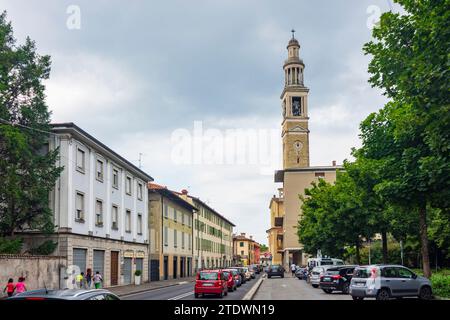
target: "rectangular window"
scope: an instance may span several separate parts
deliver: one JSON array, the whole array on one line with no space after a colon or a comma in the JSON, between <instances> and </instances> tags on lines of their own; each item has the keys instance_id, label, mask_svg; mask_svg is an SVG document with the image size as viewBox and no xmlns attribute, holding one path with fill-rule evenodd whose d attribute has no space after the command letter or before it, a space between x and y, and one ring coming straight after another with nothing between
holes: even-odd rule
<instances>
[{"instance_id":1,"label":"rectangular window","mask_svg":"<svg viewBox=\"0 0 450 320\"><path fill-rule=\"evenodd\" d=\"M240 242L240 247L244 247L244 242Z\"/></svg>"},{"instance_id":2,"label":"rectangular window","mask_svg":"<svg viewBox=\"0 0 450 320\"><path fill-rule=\"evenodd\" d=\"M182 221L181 222L183 226L185 223L185 217L184 213L181 213L181 219Z\"/></svg>"},{"instance_id":3,"label":"rectangular window","mask_svg":"<svg viewBox=\"0 0 450 320\"><path fill-rule=\"evenodd\" d=\"M102 227L103 225L103 204L101 200L96 200L96 218L95 223L97 227Z\"/></svg>"},{"instance_id":4,"label":"rectangular window","mask_svg":"<svg viewBox=\"0 0 450 320\"><path fill-rule=\"evenodd\" d=\"M192 238L191 234L188 234L188 249L191 250L192 248Z\"/></svg>"},{"instance_id":5,"label":"rectangular window","mask_svg":"<svg viewBox=\"0 0 450 320\"><path fill-rule=\"evenodd\" d=\"M132 193L132 178L128 176L126 178L126 193L129 195L133 194Z\"/></svg>"},{"instance_id":6,"label":"rectangular window","mask_svg":"<svg viewBox=\"0 0 450 320\"><path fill-rule=\"evenodd\" d=\"M142 235L142 214L138 214L137 229L137 233L140 235Z\"/></svg>"},{"instance_id":7,"label":"rectangular window","mask_svg":"<svg viewBox=\"0 0 450 320\"><path fill-rule=\"evenodd\" d=\"M173 209L173 218L176 223L177 221L177 210L175 209Z\"/></svg>"},{"instance_id":8,"label":"rectangular window","mask_svg":"<svg viewBox=\"0 0 450 320\"><path fill-rule=\"evenodd\" d=\"M168 218L169 214L168 213L168 209L169 209L167 204L164 204L164 217L167 218Z\"/></svg>"},{"instance_id":9,"label":"rectangular window","mask_svg":"<svg viewBox=\"0 0 450 320\"><path fill-rule=\"evenodd\" d=\"M84 173L85 171L85 153L82 149L78 148L77 147L76 162L76 166L77 170L78 170Z\"/></svg>"},{"instance_id":10,"label":"rectangular window","mask_svg":"<svg viewBox=\"0 0 450 320\"><path fill-rule=\"evenodd\" d=\"M112 207L111 215L112 215L111 219L112 223L111 228L114 230L118 230L118 206L114 205Z\"/></svg>"},{"instance_id":11,"label":"rectangular window","mask_svg":"<svg viewBox=\"0 0 450 320\"><path fill-rule=\"evenodd\" d=\"M138 183L138 194L137 196L139 200L142 200L143 198L143 185L140 183Z\"/></svg>"},{"instance_id":12,"label":"rectangular window","mask_svg":"<svg viewBox=\"0 0 450 320\"><path fill-rule=\"evenodd\" d=\"M112 171L113 174L111 175L113 176L112 179L112 186L117 189L119 188L119 170L115 168L113 168Z\"/></svg>"},{"instance_id":13,"label":"rectangular window","mask_svg":"<svg viewBox=\"0 0 450 320\"><path fill-rule=\"evenodd\" d=\"M102 160L98 159L97 158L96 169L96 179L102 182L103 182L104 164Z\"/></svg>"},{"instance_id":14,"label":"rectangular window","mask_svg":"<svg viewBox=\"0 0 450 320\"><path fill-rule=\"evenodd\" d=\"M185 236L184 232L181 232L182 245L182 249L186 248L185 247Z\"/></svg>"},{"instance_id":15,"label":"rectangular window","mask_svg":"<svg viewBox=\"0 0 450 320\"><path fill-rule=\"evenodd\" d=\"M174 230L174 246L176 249L177 245L177 230Z\"/></svg>"},{"instance_id":16,"label":"rectangular window","mask_svg":"<svg viewBox=\"0 0 450 320\"><path fill-rule=\"evenodd\" d=\"M130 210L126 210L126 217L125 226L125 230L127 233L131 233L131 212Z\"/></svg>"},{"instance_id":17,"label":"rectangular window","mask_svg":"<svg viewBox=\"0 0 450 320\"><path fill-rule=\"evenodd\" d=\"M84 222L84 194L79 192L77 192L76 195L76 205L75 220L80 222Z\"/></svg>"},{"instance_id":18,"label":"rectangular window","mask_svg":"<svg viewBox=\"0 0 450 320\"><path fill-rule=\"evenodd\" d=\"M168 227L164 227L164 235L163 233L164 241L164 245L167 246L168 246Z\"/></svg>"}]
</instances>

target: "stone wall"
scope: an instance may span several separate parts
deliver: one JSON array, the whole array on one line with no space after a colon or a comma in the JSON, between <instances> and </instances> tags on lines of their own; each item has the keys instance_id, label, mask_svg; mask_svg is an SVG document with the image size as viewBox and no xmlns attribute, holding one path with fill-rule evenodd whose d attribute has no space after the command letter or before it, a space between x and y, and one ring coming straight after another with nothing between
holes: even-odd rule
<instances>
[{"instance_id":1,"label":"stone wall","mask_svg":"<svg viewBox=\"0 0 450 320\"><path fill-rule=\"evenodd\" d=\"M20 255L0 255L0 282L2 291L9 278L13 278L16 283L19 277L25 277L25 283L28 290L44 288L44 284L48 288L59 288L60 278L60 266L66 265L66 258L57 256L42 256Z\"/></svg>"}]
</instances>

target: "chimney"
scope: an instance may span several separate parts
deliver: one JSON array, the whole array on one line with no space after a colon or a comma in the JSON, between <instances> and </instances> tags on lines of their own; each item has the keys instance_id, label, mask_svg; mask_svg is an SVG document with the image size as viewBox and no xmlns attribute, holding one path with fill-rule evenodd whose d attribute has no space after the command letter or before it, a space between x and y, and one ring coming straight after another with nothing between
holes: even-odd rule
<instances>
[{"instance_id":1,"label":"chimney","mask_svg":"<svg viewBox=\"0 0 450 320\"><path fill-rule=\"evenodd\" d=\"M183 195L187 195L188 193L189 192L185 189L182 189L181 192Z\"/></svg>"},{"instance_id":2,"label":"chimney","mask_svg":"<svg viewBox=\"0 0 450 320\"><path fill-rule=\"evenodd\" d=\"M333 160L332 162L332 166L336 166L336 160Z\"/></svg>"},{"instance_id":3,"label":"chimney","mask_svg":"<svg viewBox=\"0 0 450 320\"><path fill-rule=\"evenodd\" d=\"M245 237L246 233L241 233L241 236Z\"/></svg>"},{"instance_id":4,"label":"chimney","mask_svg":"<svg viewBox=\"0 0 450 320\"><path fill-rule=\"evenodd\" d=\"M253 240L253 236L248 237L251 239L249 240Z\"/></svg>"}]
</instances>

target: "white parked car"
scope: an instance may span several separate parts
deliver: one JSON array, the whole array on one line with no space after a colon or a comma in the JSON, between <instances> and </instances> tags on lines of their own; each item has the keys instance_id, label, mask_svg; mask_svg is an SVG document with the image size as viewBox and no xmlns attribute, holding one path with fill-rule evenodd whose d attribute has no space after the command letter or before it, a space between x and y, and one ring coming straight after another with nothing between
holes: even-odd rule
<instances>
[{"instance_id":1,"label":"white parked car","mask_svg":"<svg viewBox=\"0 0 450 320\"><path fill-rule=\"evenodd\" d=\"M321 276L323 276L325 272L328 268L335 267L332 265L326 265L324 266L314 267L311 272L310 275L310 282L311 284L314 288L318 288L320 284L320 280Z\"/></svg>"}]
</instances>

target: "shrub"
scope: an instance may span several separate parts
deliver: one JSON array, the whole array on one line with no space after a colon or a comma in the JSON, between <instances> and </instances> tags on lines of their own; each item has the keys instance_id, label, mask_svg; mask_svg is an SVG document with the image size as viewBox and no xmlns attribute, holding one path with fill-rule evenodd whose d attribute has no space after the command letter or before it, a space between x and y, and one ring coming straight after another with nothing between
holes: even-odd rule
<instances>
[{"instance_id":1,"label":"shrub","mask_svg":"<svg viewBox=\"0 0 450 320\"><path fill-rule=\"evenodd\" d=\"M3 254L18 254L21 252L23 241L21 238L13 239L0 238L0 253Z\"/></svg>"},{"instance_id":2,"label":"shrub","mask_svg":"<svg viewBox=\"0 0 450 320\"><path fill-rule=\"evenodd\" d=\"M438 274L433 274L430 279L432 283L433 293L436 296L438 296L442 298L450 298L450 276L446 275Z\"/></svg>"},{"instance_id":3,"label":"shrub","mask_svg":"<svg viewBox=\"0 0 450 320\"><path fill-rule=\"evenodd\" d=\"M54 252L56 248L58 243L51 240L46 240L46 241L42 243L42 244L35 248L30 249L29 252L34 255L50 255Z\"/></svg>"},{"instance_id":4,"label":"shrub","mask_svg":"<svg viewBox=\"0 0 450 320\"><path fill-rule=\"evenodd\" d=\"M136 275L134 276L141 276L142 272L141 270L136 270L134 274Z\"/></svg>"}]
</instances>

